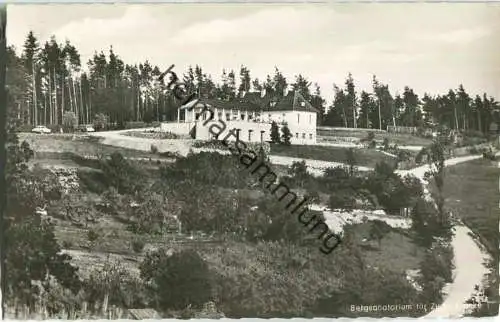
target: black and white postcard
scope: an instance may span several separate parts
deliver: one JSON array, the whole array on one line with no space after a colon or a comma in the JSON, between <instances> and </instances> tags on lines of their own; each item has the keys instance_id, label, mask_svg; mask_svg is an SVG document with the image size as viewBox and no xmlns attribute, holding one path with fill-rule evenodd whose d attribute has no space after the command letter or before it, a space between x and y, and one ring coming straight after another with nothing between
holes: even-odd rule
<instances>
[{"instance_id":1,"label":"black and white postcard","mask_svg":"<svg viewBox=\"0 0 500 322\"><path fill-rule=\"evenodd\" d=\"M90 4L5 4L0 11L0 104L3 114L2 189L2 312L5 319L148 319L430 317L448 318L497 316L498 312L499 196L500 154L500 4L251 3Z\"/></svg>"}]
</instances>

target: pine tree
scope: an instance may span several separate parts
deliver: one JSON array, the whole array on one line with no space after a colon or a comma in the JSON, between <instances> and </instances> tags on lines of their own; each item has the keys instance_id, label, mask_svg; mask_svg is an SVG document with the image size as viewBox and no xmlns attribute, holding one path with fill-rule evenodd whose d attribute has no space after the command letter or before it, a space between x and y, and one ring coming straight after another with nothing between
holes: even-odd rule
<instances>
[{"instance_id":1,"label":"pine tree","mask_svg":"<svg viewBox=\"0 0 500 322\"><path fill-rule=\"evenodd\" d=\"M252 86L254 91L256 91L261 92L263 89L263 85L261 84L260 83L258 78L255 78L252 82Z\"/></svg>"},{"instance_id":2,"label":"pine tree","mask_svg":"<svg viewBox=\"0 0 500 322\"><path fill-rule=\"evenodd\" d=\"M275 68L275 74L273 78L272 85L273 83L273 94L278 97L282 97L284 96L284 92L288 85L286 79L281 72L276 66Z\"/></svg>"},{"instance_id":3,"label":"pine tree","mask_svg":"<svg viewBox=\"0 0 500 322\"><path fill-rule=\"evenodd\" d=\"M271 130L270 134L271 142L276 144L281 143L281 139L279 131L279 128L276 122L274 120L271 124Z\"/></svg>"},{"instance_id":4,"label":"pine tree","mask_svg":"<svg viewBox=\"0 0 500 322\"><path fill-rule=\"evenodd\" d=\"M323 123L325 119L325 101L321 95L321 93L320 86L316 83L315 82L314 87L315 89L313 94L310 99L310 102L312 106L316 108L319 112L317 118L318 125L319 124L323 124Z\"/></svg>"},{"instance_id":5,"label":"pine tree","mask_svg":"<svg viewBox=\"0 0 500 322\"><path fill-rule=\"evenodd\" d=\"M238 96L240 96L240 97L245 93L250 91L251 87L251 82L250 71L245 66L241 66L240 73L240 84L238 88Z\"/></svg>"},{"instance_id":6,"label":"pine tree","mask_svg":"<svg viewBox=\"0 0 500 322\"><path fill-rule=\"evenodd\" d=\"M369 93L362 91L360 97L360 106L359 122L358 126L365 128L370 128L373 123L373 119L372 117L376 109L374 105L375 105Z\"/></svg>"},{"instance_id":7,"label":"pine tree","mask_svg":"<svg viewBox=\"0 0 500 322\"><path fill-rule=\"evenodd\" d=\"M305 100L310 101L311 99L311 95L309 87L310 87L311 83L305 77L300 74L295 77L295 83L292 84L292 88L294 91L298 91L304 98Z\"/></svg>"},{"instance_id":8,"label":"pine tree","mask_svg":"<svg viewBox=\"0 0 500 322\"><path fill-rule=\"evenodd\" d=\"M419 107L420 103L418 96L414 93L413 89L412 89L405 85L403 96L404 107L403 124L405 126L409 126L413 127L421 125L422 115L421 117L421 112Z\"/></svg>"},{"instance_id":9,"label":"pine tree","mask_svg":"<svg viewBox=\"0 0 500 322\"><path fill-rule=\"evenodd\" d=\"M357 128L357 117L358 119L357 110L358 106L357 105L357 100L354 82L353 78L351 73L349 73L345 83L346 88L345 89L345 94L346 108L347 118L351 118L352 122L353 128Z\"/></svg>"},{"instance_id":10,"label":"pine tree","mask_svg":"<svg viewBox=\"0 0 500 322\"><path fill-rule=\"evenodd\" d=\"M284 145L291 145L291 140L292 134L290 130L286 124L281 128L282 135L281 136L281 140Z\"/></svg>"},{"instance_id":11,"label":"pine tree","mask_svg":"<svg viewBox=\"0 0 500 322\"><path fill-rule=\"evenodd\" d=\"M28 35L24 44L24 48L23 55L24 65L29 74L31 78L31 102L32 106L29 110L28 108L29 114L28 120L29 124L38 125L38 110L37 89L37 85L36 81L38 68L37 59L38 58L39 46L37 38L34 36L33 31L29 31Z\"/></svg>"}]
</instances>

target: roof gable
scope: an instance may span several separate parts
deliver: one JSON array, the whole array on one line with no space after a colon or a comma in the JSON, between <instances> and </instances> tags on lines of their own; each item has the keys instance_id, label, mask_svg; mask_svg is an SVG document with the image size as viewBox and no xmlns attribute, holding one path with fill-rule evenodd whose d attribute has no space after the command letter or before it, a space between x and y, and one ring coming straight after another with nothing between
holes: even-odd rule
<instances>
[{"instance_id":1,"label":"roof gable","mask_svg":"<svg viewBox=\"0 0 500 322\"><path fill-rule=\"evenodd\" d=\"M290 91L285 97L278 97L273 95L267 94L262 97L260 92L247 92L243 97L234 99L230 101L215 99L201 98L197 100L194 100L182 106L181 109L190 108L194 106L201 107L205 104L217 108L221 109L249 111L301 111L318 113L318 110L311 105L298 91Z\"/></svg>"}]
</instances>

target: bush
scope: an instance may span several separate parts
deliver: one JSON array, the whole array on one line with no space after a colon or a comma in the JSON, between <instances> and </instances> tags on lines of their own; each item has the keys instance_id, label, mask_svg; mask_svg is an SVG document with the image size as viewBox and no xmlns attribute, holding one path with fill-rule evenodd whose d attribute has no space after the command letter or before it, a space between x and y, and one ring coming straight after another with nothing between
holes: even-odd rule
<instances>
[{"instance_id":1,"label":"bush","mask_svg":"<svg viewBox=\"0 0 500 322\"><path fill-rule=\"evenodd\" d=\"M119 153L116 152L112 154L110 159L102 161L100 166L103 172L103 179L108 185L116 188L119 193L134 193L140 190L144 185L144 173L141 169L134 166Z\"/></svg>"},{"instance_id":2,"label":"bush","mask_svg":"<svg viewBox=\"0 0 500 322\"><path fill-rule=\"evenodd\" d=\"M282 133L281 140L284 145L290 145L291 143L290 139L291 141L292 134L290 130L286 124L281 128Z\"/></svg>"},{"instance_id":3,"label":"bush","mask_svg":"<svg viewBox=\"0 0 500 322\"><path fill-rule=\"evenodd\" d=\"M143 240L139 239L134 239L131 244L133 251L137 253L141 253L143 250L145 246L145 242Z\"/></svg>"},{"instance_id":4,"label":"bush","mask_svg":"<svg viewBox=\"0 0 500 322\"><path fill-rule=\"evenodd\" d=\"M150 148L151 153L153 154L157 154L158 152L158 148L154 145L152 144Z\"/></svg>"},{"instance_id":5,"label":"bush","mask_svg":"<svg viewBox=\"0 0 500 322\"><path fill-rule=\"evenodd\" d=\"M276 122L273 121L271 124L271 129L270 134L271 142L276 144L281 143L281 137L279 132L279 128Z\"/></svg>"},{"instance_id":6,"label":"bush","mask_svg":"<svg viewBox=\"0 0 500 322\"><path fill-rule=\"evenodd\" d=\"M69 241L63 241L62 243L62 247L65 249L71 249L73 246L74 245L73 242Z\"/></svg>"},{"instance_id":7,"label":"bush","mask_svg":"<svg viewBox=\"0 0 500 322\"><path fill-rule=\"evenodd\" d=\"M212 299L213 277L206 262L194 250L185 250L171 255L164 249L148 254L140 266L141 276L145 281L150 283L158 301L159 307L164 310L173 309L183 309L190 305L195 308L200 308L205 303Z\"/></svg>"},{"instance_id":8,"label":"bush","mask_svg":"<svg viewBox=\"0 0 500 322\"><path fill-rule=\"evenodd\" d=\"M76 114L74 112L66 111L65 111L63 115L63 124L64 132L73 132L76 128L78 121Z\"/></svg>"},{"instance_id":9,"label":"bush","mask_svg":"<svg viewBox=\"0 0 500 322\"><path fill-rule=\"evenodd\" d=\"M389 140L388 138L384 138L383 143L383 148L385 151L389 150L390 146L389 144Z\"/></svg>"},{"instance_id":10,"label":"bush","mask_svg":"<svg viewBox=\"0 0 500 322\"><path fill-rule=\"evenodd\" d=\"M96 114L93 123L94 129L97 131L105 130L108 126L109 119L107 115L100 113L98 114Z\"/></svg>"},{"instance_id":11,"label":"bush","mask_svg":"<svg viewBox=\"0 0 500 322\"><path fill-rule=\"evenodd\" d=\"M494 152L490 149L489 151L483 152L483 158L488 159L486 160L496 161L496 156Z\"/></svg>"},{"instance_id":12,"label":"bush","mask_svg":"<svg viewBox=\"0 0 500 322\"><path fill-rule=\"evenodd\" d=\"M99 238L99 234L94 230L93 231L92 229L88 231L87 236L87 237L90 242L94 242Z\"/></svg>"},{"instance_id":13,"label":"bush","mask_svg":"<svg viewBox=\"0 0 500 322\"><path fill-rule=\"evenodd\" d=\"M354 190L346 189L344 190L340 190L331 195L329 199L329 207L332 209L340 209L347 210L349 211L354 209L356 205L356 201L355 196L356 192Z\"/></svg>"}]
</instances>

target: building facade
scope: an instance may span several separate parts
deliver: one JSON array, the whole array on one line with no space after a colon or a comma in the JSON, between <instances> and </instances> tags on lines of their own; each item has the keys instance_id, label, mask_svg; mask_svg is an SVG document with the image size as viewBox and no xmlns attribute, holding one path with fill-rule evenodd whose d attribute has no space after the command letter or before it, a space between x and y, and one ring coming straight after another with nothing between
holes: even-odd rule
<instances>
[{"instance_id":1,"label":"building facade","mask_svg":"<svg viewBox=\"0 0 500 322\"><path fill-rule=\"evenodd\" d=\"M292 134L291 140L292 144L308 145L316 143L317 110L308 103L298 92L293 91L279 99L257 93L246 93L243 97L228 101L202 98L191 102L179 108L177 122L161 123L161 130L175 133L181 135L189 135L198 140L210 140L214 138L209 129L212 124L225 124L226 130L220 135L224 137L232 129L237 135L239 140L247 142L263 142L270 141L271 123L275 121L280 130L286 125ZM207 109L213 111L212 121L207 121L211 116ZM237 138L228 137L229 141Z\"/></svg>"}]
</instances>

